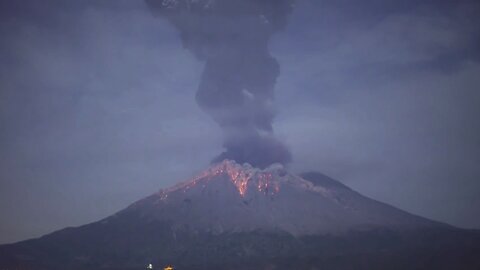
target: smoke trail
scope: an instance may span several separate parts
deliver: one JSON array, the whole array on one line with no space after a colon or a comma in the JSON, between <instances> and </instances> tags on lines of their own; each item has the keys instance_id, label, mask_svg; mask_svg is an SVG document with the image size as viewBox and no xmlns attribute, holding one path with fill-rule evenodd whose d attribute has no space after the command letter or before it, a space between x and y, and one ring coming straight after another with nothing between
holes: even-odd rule
<instances>
[{"instance_id":1,"label":"smoke trail","mask_svg":"<svg viewBox=\"0 0 480 270\"><path fill-rule=\"evenodd\" d=\"M275 83L279 73L279 66L276 60L269 54L268 45L271 36L285 27L288 15L292 12L293 0L145 0L154 13L167 18L178 30L184 47L189 50L198 58L206 62L196 97L197 102L202 109L212 116L224 131L224 146L227 150L213 160L233 159L240 163L247 162L254 166L264 167L277 162L284 164L291 160L291 155L287 148L273 136L272 122L274 117L272 105Z\"/></svg>"}]
</instances>

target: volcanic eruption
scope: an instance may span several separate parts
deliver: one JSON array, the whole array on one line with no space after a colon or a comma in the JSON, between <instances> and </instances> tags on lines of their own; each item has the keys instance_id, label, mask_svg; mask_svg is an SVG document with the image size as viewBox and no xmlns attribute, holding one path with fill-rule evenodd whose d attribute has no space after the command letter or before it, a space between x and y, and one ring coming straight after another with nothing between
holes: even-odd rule
<instances>
[{"instance_id":1,"label":"volcanic eruption","mask_svg":"<svg viewBox=\"0 0 480 270\"><path fill-rule=\"evenodd\" d=\"M197 231L205 231L219 233L256 230L273 231L277 230L296 235L321 234L338 234L361 228L387 227L401 229L443 226L438 223L421 218L364 197L338 182L318 174L301 176L289 173L281 164L275 164L263 169L256 168L247 163L243 165L229 159L212 166L191 179L167 189L163 189L154 195L133 205L128 211L142 211L143 215L154 217L160 220L170 220L172 228L193 228Z\"/></svg>"},{"instance_id":2,"label":"volcanic eruption","mask_svg":"<svg viewBox=\"0 0 480 270\"><path fill-rule=\"evenodd\" d=\"M273 103L275 82L279 74L279 64L269 53L268 44L272 35L283 29L292 10L293 0L145 0L154 13L166 18L178 29L183 45L205 64L196 96L199 106L213 118L223 130L225 151L216 157L210 167L196 176L174 186L162 189L99 221L73 228L66 228L38 238L7 245L0 245L0 269L53 270L67 269L78 270L126 270L141 269L148 263L159 265L173 264L181 269L278 269L327 269L331 270L358 269L480 269L480 232L461 230L445 224L414 215L364 196L343 184L320 173L293 174L284 168L291 158L290 151L274 136L272 124L274 116Z\"/></svg>"},{"instance_id":3,"label":"volcanic eruption","mask_svg":"<svg viewBox=\"0 0 480 270\"><path fill-rule=\"evenodd\" d=\"M5 269L19 269L54 270L58 269L123 270L141 269L147 263L158 265L174 264L182 269L333 269L478 269L479 261L476 255L480 250L480 234L461 230L411 214L361 195L343 184L319 173L291 174L279 163L262 169L226 160L213 165L189 180L159 191L102 220L74 228L67 228L39 238L0 247L0 268Z\"/></svg>"},{"instance_id":4,"label":"volcanic eruption","mask_svg":"<svg viewBox=\"0 0 480 270\"><path fill-rule=\"evenodd\" d=\"M270 55L268 46L271 36L285 27L287 19L293 8L293 0L146 0L153 13L167 18L179 32L184 47L190 51L199 59L206 62L196 96L199 106L217 122L223 131L225 151L212 161L217 162L228 159L243 163L247 162L253 166L263 168L274 163L287 164L291 159L291 154L281 142L274 137L272 124L274 116L273 102L275 83L280 71L278 62Z\"/></svg>"}]
</instances>

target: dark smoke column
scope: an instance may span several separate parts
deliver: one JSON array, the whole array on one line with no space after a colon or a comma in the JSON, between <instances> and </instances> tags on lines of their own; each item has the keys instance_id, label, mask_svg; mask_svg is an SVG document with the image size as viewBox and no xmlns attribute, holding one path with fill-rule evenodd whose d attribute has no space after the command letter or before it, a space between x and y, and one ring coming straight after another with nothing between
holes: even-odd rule
<instances>
[{"instance_id":1,"label":"dark smoke column","mask_svg":"<svg viewBox=\"0 0 480 270\"><path fill-rule=\"evenodd\" d=\"M288 15L292 12L293 0L145 0L154 13L167 18L179 31L183 45L198 58L206 62L196 97L198 103L222 128L225 137L224 146L226 150L213 161L220 161L224 159L233 159L240 163L247 162L254 166L265 167L276 162L284 164L291 160L291 155L287 148L273 136L272 122L274 117L272 105L274 96L274 86L279 73L279 64L269 53L268 43L272 35L285 27Z\"/></svg>"}]
</instances>

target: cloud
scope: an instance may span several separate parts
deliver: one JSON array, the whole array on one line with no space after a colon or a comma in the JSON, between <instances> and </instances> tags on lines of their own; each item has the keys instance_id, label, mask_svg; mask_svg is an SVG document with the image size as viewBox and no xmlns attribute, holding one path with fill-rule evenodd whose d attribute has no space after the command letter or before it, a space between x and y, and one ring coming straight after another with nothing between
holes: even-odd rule
<instances>
[{"instance_id":1,"label":"cloud","mask_svg":"<svg viewBox=\"0 0 480 270\"><path fill-rule=\"evenodd\" d=\"M362 19L346 28L329 28L333 25L349 25L346 17L338 17L337 20L313 29L318 35L307 35L307 41L296 39L287 45L281 37L273 50L284 68L279 83L279 103L287 106L280 111L277 129L293 150L296 161L293 167L298 171L317 169L344 181L366 194L421 215L463 226L476 226L480 220L473 220L470 211L480 206L480 201L472 195L480 189L477 179L479 172L475 164L480 151L477 139L480 135L480 127L475 119L480 115L478 104L480 94L477 90L479 63L474 54L480 32L470 26L472 18L462 18L463 4L446 11L448 15L425 7L386 15L373 23ZM325 44L322 40L332 34L336 44ZM445 201L450 202L441 209L435 207ZM324 13L338 13L327 8ZM289 47L305 47L303 51ZM296 16L306 20L303 13ZM293 114L281 113L289 109ZM307 87L309 95L302 93ZM293 25L291 31L298 29ZM291 24L296 22L295 15Z\"/></svg>"}]
</instances>

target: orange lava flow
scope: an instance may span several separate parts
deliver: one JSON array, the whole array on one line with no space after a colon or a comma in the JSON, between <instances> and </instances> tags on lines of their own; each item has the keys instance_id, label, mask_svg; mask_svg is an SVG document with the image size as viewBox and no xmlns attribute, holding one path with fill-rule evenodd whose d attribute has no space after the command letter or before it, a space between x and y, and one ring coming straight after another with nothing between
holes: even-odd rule
<instances>
[{"instance_id":1,"label":"orange lava flow","mask_svg":"<svg viewBox=\"0 0 480 270\"><path fill-rule=\"evenodd\" d=\"M273 176L271 173L245 169L231 161L224 161L216 166L205 171L196 177L188 184L184 188L184 192L197 184L199 180L204 179L209 180L220 175L224 174L228 176L230 180L235 186L242 197L246 195L248 189L249 183L255 184L258 191L264 193L265 195L278 193L279 189L279 185L273 180Z\"/></svg>"},{"instance_id":2,"label":"orange lava flow","mask_svg":"<svg viewBox=\"0 0 480 270\"><path fill-rule=\"evenodd\" d=\"M225 164L225 170L231 180L236 187L240 195L243 197L245 196L247 189L249 180L251 179L251 175L242 170L240 170L237 168L233 166L228 166L228 164Z\"/></svg>"}]
</instances>

